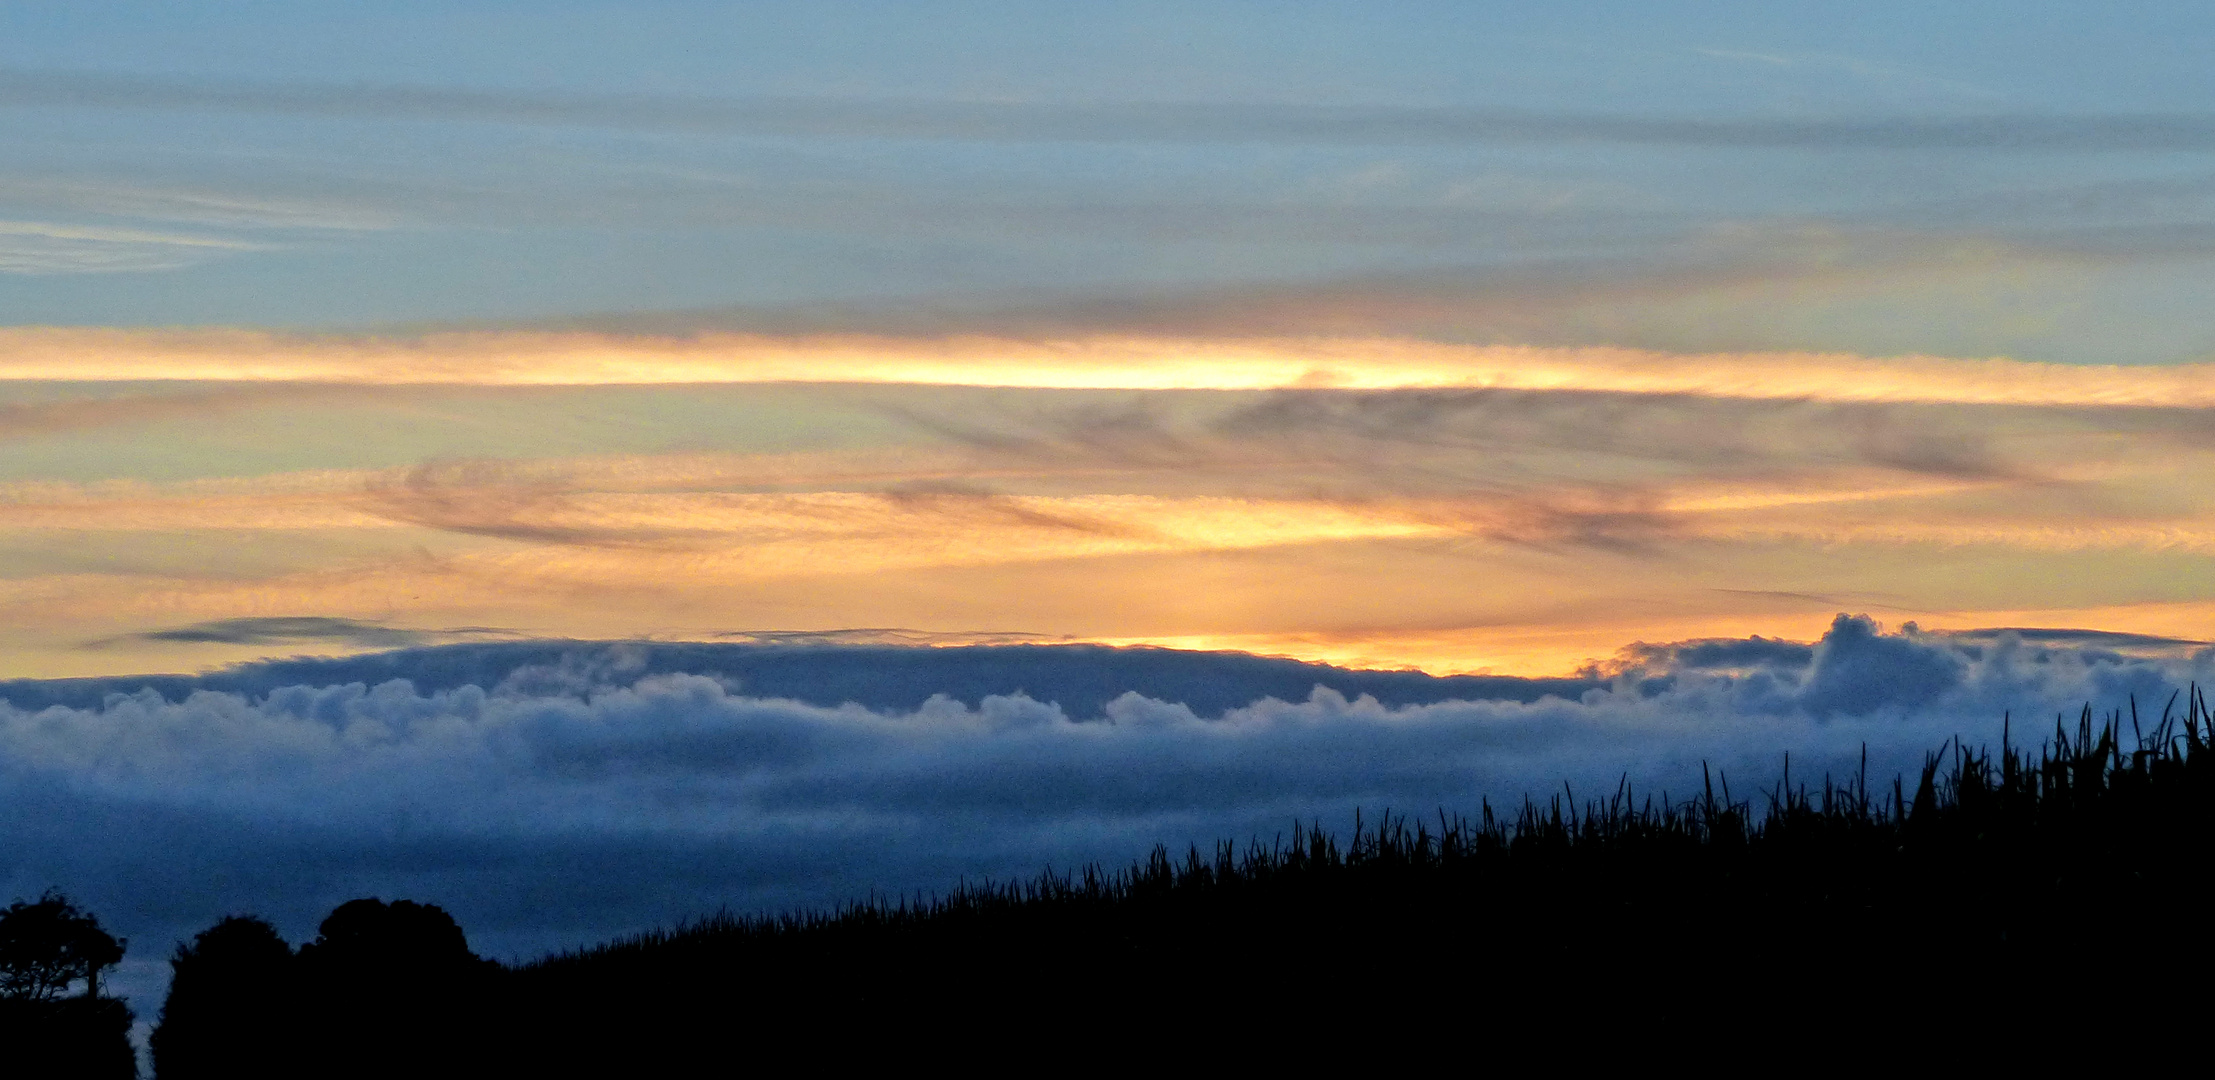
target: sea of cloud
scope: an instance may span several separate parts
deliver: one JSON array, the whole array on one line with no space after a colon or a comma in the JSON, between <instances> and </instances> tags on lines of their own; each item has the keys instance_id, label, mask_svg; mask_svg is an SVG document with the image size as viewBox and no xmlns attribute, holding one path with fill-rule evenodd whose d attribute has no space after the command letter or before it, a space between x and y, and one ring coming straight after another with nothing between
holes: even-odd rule
<instances>
[{"instance_id":1,"label":"sea of cloud","mask_svg":"<svg viewBox=\"0 0 2215 1080\"><path fill-rule=\"evenodd\" d=\"M1778 782L1788 753L1794 782L1848 777L1865 754L1880 783L1953 737L1996 744L2007 716L2015 739L2034 742L2062 711L2137 706L2150 723L2174 691L2215 672L2215 656L2184 643L2111 634L1885 632L1866 618L1841 616L1818 643L1731 639L1637 648L1580 680L1462 684L1487 696L1342 693L1322 666L1310 692L1203 709L1131 689L1095 708L1066 708L1040 693L933 694L931 664L974 666L993 650L904 650L913 705L864 704L757 695L692 652L692 672L643 663L620 646L576 644L503 654L524 660L499 678L458 679L439 659L475 645L397 653L428 678L254 685L252 675L106 692L98 703L0 705L0 898L60 887L136 942L125 984L152 998L168 946L227 913L260 912L297 941L337 902L362 895L420 898L455 911L481 952L513 958L728 907L748 911L949 888L961 880L1141 857L1151 846L1276 837L1298 820L1345 828L1355 812L1464 813L1562 794L1690 797L1708 767L1743 798ZM1252 659L1121 649L1142 687L1146 663L1238 667ZM886 651L818 646L810 664L865 664ZM260 668L266 682L302 667ZM10 702L37 697L16 683Z\"/></svg>"}]
</instances>

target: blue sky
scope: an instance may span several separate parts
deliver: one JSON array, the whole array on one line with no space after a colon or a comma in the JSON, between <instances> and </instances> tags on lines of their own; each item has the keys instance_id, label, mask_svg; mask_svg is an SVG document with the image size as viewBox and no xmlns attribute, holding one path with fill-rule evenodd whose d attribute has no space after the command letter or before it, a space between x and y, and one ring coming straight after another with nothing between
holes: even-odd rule
<instances>
[{"instance_id":1,"label":"blue sky","mask_svg":"<svg viewBox=\"0 0 2215 1080\"><path fill-rule=\"evenodd\" d=\"M990 329L992 313L1208 294L1237 309L1283 286L1338 293L1386 282L1434 283L1477 299L1544 291L1541 310L1431 318L1415 330L1490 341L2000 355L2065 362L2178 362L2215 349L2193 314L2207 301L2209 20L2185 5L1587 5L1514 12L1473 5L575 4L14 5L0 35L0 215L16 223L14 273L0 275L0 317L15 323L353 328L531 323L679 312L678 325L876 325L919 310ZM1443 135L1403 135L1410 118L1463 123Z\"/></svg>"}]
</instances>

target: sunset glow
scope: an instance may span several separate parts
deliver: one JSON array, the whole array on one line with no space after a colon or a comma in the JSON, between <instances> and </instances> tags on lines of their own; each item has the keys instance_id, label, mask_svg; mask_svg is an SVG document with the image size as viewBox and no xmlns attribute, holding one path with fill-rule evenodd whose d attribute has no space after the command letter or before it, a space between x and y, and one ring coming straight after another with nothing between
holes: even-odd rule
<instances>
[{"instance_id":1,"label":"sunset glow","mask_svg":"<svg viewBox=\"0 0 2215 1080\"><path fill-rule=\"evenodd\" d=\"M809 382L1103 390L1343 390L1486 389L1700 395L1733 398L2057 406L2205 407L2215 403L2215 364L2127 367L1920 356L1872 357L1816 353L1670 354L1628 349L1461 346L1400 339L1207 339L1100 337L1039 341L967 336L914 340L843 336L787 338L713 334L672 339L529 333L438 334L415 338L302 337L243 331L102 331L32 328L0 331L0 379L30 381L321 383L376 385L568 386Z\"/></svg>"},{"instance_id":2,"label":"sunset glow","mask_svg":"<svg viewBox=\"0 0 2215 1080\"><path fill-rule=\"evenodd\" d=\"M635 345L667 365L723 363L730 379L804 371L812 381L779 390L786 446L709 407L665 428L630 403L718 400L746 410L750 383L637 386L487 384L509 375L477 363L492 338L345 357L350 371L395 381L355 387L256 379L198 334L209 367L188 381L15 381L0 432L21 451L142 462L146 473L64 478L20 466L0 483L0 525L17 567L0 585L4 671L85 673L251 656L254 646L183 645L163 633L205 622L312 612L428 635L463 626L511 635L701 638L752 631L900 627L929 634L1017 631L1030 639L1200 646L1433 671L1573 671L1636 639L1808 634L1838 607L1863 607L1966 627L1988 611L2037 609L2046 620L2109 630L2142 623L2063 566L2158 560L2195 568L2215 551L2215 452L2185 408L2198 367L2145 372L2000 362L1495 350L1390 342L932 342ZM1318 358L1374 358L1377 389L1291 385ZM2196 612L2197 569L2127 599ZM567 355L532 337L509 372L549 380ZM1454 366L1515 375L1522 387L1452 385ZM427 422L463 456L407 458ZM474 383L418 382L427 355ZM129 360L151 335L116 333L108 345ZM595 443L658 452L568 453ZM1934 556L1953 571L1913 585ZM2180 616L2156 621L2166 635L2192 629ZM254 432L251 452L222 433Z\"/></svg>"},{"instance_id":3,"label":"sunset glow","mask_svg":"<svg viewBox=\"0 0 2215 1080\"><path fill-rule=\"evenodd\" d=\"M148 1048L177 942L249 911L304 943L337 904L374 894L445 905L483 957L532 957L729 912L810 911L1249 840L1378 813L1457 816L1620 790L1748 792L1782 778L1890 777L2090 707L2146 721L2215 678L2215 7L2148 4L1379 3L416 0L403 4L98 2L0 5L0 864L0 902L64 891L133 943L113 981Z\"/></svg>"}]
</instances>

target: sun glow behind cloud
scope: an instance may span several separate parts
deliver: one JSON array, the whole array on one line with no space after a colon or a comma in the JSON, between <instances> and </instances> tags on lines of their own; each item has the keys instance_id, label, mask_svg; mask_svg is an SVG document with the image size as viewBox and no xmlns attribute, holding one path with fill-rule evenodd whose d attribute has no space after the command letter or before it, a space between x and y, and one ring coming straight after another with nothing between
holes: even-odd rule
<instances>
[{"instance_id":1,"label":"sun glow behind cloud","mask_svg":"<svg viewBox=\"0 0 2215 1080\"><path fill-rule=\"evenodd\" d=\"M2085 368L2008 361L1475 347L1397 339L693 337L496 333L390 338L48 329L0 331L0 437L23 456L0 490L0 534L14 569L0 584L7 669L29 675L200 665L267 652L269 643L159 636L167 628L239 618L334 617L432 638L454 627L575 637L683 637L876 626L936 634L1006 631L1058 640L1220 647L1437 671L1565 672L1639 638L1808 634L1843 607L1961 627L2033 610L2045 621L2188 636L2215 591L2215 448L2194 405L2215 394L2215 367ZM141 462L77 480L36 471L47 460ZM444 457L419 447L475 439L493 450ZM656 385L682 396L625 409ZM778 416L775 433L736 418ZM301 647L359 648L347 636Z\"/></svg>"}]
</instances>

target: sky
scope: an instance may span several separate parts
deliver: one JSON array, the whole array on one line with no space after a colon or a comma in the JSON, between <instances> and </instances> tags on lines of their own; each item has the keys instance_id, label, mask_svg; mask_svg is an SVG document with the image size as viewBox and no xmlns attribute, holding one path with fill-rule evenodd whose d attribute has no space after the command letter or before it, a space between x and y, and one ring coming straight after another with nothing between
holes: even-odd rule
<instances>
[{"instance_id":1,"label":"sky","mask_svg":"<svg viewBox=\"0 0 2215 1080\"><path fill-rule=\"evenodd\" d=\"M285 648L344 652L403 635L711 639L726 633L863 629L1222 648L1445 673L1562 674L1635 642L1756 633L1810 640L1841 610L1936 627L2064 626L2194 637L2210 608L2204 410L2215 391L2215 119L2203 57L2212 18L2188 5L1571 5L1540 12L1470 4L15 4L0 10L0 676L196 670ZM361 635L195 634L240 618L353 620Z\"/></svg>"},{"instance_id":2,"label":"sky","mask_svg":"<svg viewBox=\"0 0 2215 1080\"><path fill-rule=\"evenodd\" d=\"M326 904L372 888L449 904L500 950L571 944L715 906L819 902L1208 838L1379 803L1423 809L1643 768L1664 785L1700 760L1832 760L1865 739L1895 763L2001 718L2160 695L2201 675L2215 578L2215 11L2189 3L337 3L0 1L0 681L0 767L21 805L0 892L72 887L149 941L258 903L297 938ZM1240 702L1138 672L1062 694L1043 668L968 666L988 650L1052 645L1201 649ZM1444 682L1406 699L1242 681L1221 651L1505 682ZM829 673L923 653L865 701L731 673L783 646L823 649ZM363 657L402 649L371 667L237 667L277 656ZM584 890L574 867L617 867L638 889Z\"/></svg>"}]
</instances>

